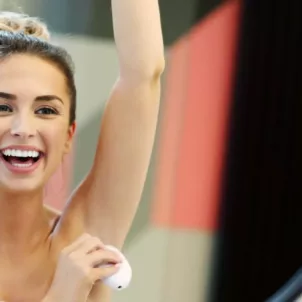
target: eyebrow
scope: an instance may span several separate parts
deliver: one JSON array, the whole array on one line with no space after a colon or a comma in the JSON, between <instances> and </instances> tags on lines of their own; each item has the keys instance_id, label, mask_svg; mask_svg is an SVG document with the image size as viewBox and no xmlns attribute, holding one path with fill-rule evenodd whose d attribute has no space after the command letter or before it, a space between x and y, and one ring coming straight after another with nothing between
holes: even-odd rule
<instances>
[{"instance_id":1,"label":"eyebrow","mask_svg":"<svg viewBox=\"0 0 302 302\"><path fill-rule=\"evenodd\" d=\"M64 104L62 99L59 97L55 95L43 95L35 98L35 101L50 101L57 100ZM4 92L0 92L0 98L13 101L17 99L17 97L16 95Z\"/></svg>"}]
</instances>

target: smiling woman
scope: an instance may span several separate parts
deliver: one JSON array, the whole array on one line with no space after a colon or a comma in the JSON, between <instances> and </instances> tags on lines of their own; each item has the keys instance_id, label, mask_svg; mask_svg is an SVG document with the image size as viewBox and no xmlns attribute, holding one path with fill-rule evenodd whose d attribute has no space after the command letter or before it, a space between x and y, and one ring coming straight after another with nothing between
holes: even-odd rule
<instances>
[{"instance_id":1,"label":"smiling woman","mask_svg":"<svg viewBox=\"0 0 302 302\"><path fill-rule=\"evenodd\" d=\"M157 0L112 0L113 24L120 65L120 72L104 114L93 167L76 191L71 196L62 214L51 212L43 206L43 194L45 185L70 150L75 130L76 89L74 81L72 60L65 50L50 43L46 26L40 20L24 15L4 12L0 14L0 268L0 301L60 302L109 301L109 290L100 281L118 271L120 258L117 252L107 250L106 245L122 247L138 206L148 167L156 128L160 93L160 79L164 66L163 45L158 4ZM111 265L98 267L105 263Z\"/></svg>"},{"instance_id":2,"label":"smiling woman","mask_svg":"<svg viewBox=\"0 0 302 302\"><path fill-rule=\"evenodd\" d=\"M25 52L8 56L1 60L0 81L0 129L1 133L0 149L7 152L2 163L5 168L0 175L0 186L2 194L8 190L13 192L30 191L42 187L62 161L62 156L69 151L75 127L74 121L69 121L71 102L66 85L66 78L57 66L46 60ZM36 161L29 157L24 157L24 151L38 152L38 156Z\"/></svg>"}]
</instances>

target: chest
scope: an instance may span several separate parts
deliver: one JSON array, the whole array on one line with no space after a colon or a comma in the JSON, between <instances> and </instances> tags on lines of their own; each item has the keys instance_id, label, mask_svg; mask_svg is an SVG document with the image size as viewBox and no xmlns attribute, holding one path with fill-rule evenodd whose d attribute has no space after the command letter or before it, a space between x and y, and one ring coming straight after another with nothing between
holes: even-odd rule
<instances>
[{"instance_id":1,"label":"chest","mask_svg":"<svg viewBox=\"0 0 302 302\"><path fill-rule=\"evenodd\" d=\"M2 255L0 262L0 299L9 302L33 302L37 301L38 302L42 300L49 288L51 284L56 265L56 255L46 246L37 249L34 253L23 258L10 257L9 255Z\"/></svg>"},{"instance_id":2,"label":"chest","mask_svg":"<svg viewBox=\"0 0 302 302\"><path fill-rule=\"evenodd\" d=\"M57 260L62 247L57 241L51 243L52 249L49 244L36 250L35 253L23 259L19 259L17 262L12 260L10 257L0 257L0 301L11 302L40 302L44 298L52 283L54 274L57 267ZM104 301L109 301L109 295L110 293L107 288L100 284L96 284L92 289L87 301L87 302L100 301L101 298Z\"/></svg>"}]
</instances>

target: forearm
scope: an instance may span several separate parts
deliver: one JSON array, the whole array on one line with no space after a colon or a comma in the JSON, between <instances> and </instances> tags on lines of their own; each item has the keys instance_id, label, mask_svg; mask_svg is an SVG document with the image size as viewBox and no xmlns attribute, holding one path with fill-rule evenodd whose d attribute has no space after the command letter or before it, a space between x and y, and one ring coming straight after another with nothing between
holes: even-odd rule
<instances>
[{"instance_id":1,"label":"forearm","mask_svg":"<svg viewBox=\"0 0 302 302\"><path fill-rule=\"evenodd\" d=\"M120 66L120 77L143 76L153 76L162 72L164 68L164 50L159 9L158 0L112 0L112 7L114 34Z\"/></svg>"}]
</instances>

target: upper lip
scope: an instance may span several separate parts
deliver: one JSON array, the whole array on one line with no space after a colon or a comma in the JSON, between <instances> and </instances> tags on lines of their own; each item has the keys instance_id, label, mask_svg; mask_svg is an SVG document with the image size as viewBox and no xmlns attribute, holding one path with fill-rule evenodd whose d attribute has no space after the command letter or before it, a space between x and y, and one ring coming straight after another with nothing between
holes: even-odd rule
<instances>
[{"instance_id":1,"label":"upper lip","mask_svg":"<svg viewBox=\"0 0 302 302\"><path fill-rule=\"evenodd\" d=\"M9 149L19 150L30 151L36 151L43 154L43 151L40 149L34 146L26 145L11 145L0 149L1 153L2 152Z\"/></svg>"}]
</instances>

